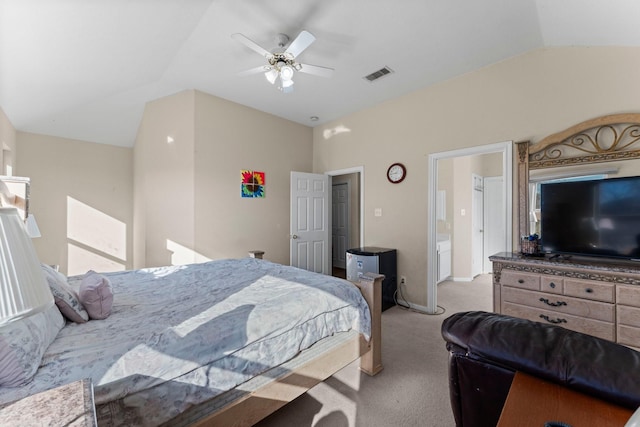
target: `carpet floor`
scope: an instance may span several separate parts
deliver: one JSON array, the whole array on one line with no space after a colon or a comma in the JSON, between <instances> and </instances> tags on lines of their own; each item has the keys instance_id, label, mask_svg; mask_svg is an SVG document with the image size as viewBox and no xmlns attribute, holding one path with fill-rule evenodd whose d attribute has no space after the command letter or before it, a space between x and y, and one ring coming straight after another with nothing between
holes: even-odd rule
<instances>
[{"instance_id":1,"label":"carpet floor","mask_svg":"<svg viewBox=\"0 0 640 427\"><path fill-rule=\"evenodd\" d=\"M429 315L395 306L385 311L382 316L382 354L384 370L372 378L359 371L357 361L353 363L261 422L256 426L265 427L365 427L418 426L441 427L453 427L454 422L449 401L447 364L448 356L440 331L442 322L449 315L459 311L478 310L492 311L492 294L491 275L481 275L471 282L444 282L438 285L437 293L439 310L443 314Z\"/></svg>"}]
</instances>

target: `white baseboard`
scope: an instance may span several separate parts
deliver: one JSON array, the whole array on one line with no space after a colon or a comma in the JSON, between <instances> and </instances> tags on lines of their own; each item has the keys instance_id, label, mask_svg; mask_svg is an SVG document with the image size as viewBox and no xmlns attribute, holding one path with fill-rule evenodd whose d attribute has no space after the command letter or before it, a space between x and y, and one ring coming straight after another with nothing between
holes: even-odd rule
<instances>
[{"instance_id":1,"label":"white baseboard","mask_svg":"<svg viewBox=\"0 0 640 427\"><path fill-rule=\"evenodd\" d=\"M453 277L448 279L449 280L456 282L469 282L473 281L473 278L471 277Z\"/></svg>"}]
</instances>

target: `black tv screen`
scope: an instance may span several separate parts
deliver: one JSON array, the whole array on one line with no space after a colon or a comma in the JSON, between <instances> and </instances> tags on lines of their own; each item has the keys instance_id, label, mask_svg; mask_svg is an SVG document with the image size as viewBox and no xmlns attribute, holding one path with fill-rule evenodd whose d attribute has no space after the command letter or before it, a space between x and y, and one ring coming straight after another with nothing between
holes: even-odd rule
<instances>
[{"instance_id":1,"label":"black tv screen","mask_svg":"<svg viewBox=\"0 0 640 427\"><path fill-rule=\"evenodd\" d=\"M630 259L640 259L640 176L586 181L547 183L541 185L541 239L544 252Z\"/></svg>"}]
</instances>

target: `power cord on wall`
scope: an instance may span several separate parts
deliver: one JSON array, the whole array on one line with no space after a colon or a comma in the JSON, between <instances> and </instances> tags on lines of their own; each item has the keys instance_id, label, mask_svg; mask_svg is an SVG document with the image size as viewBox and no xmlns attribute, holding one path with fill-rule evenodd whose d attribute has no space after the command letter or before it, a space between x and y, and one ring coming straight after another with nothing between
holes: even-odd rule
<instances>
[{"instance_id":1,"label":"power cord on wall","mask_svg":"<svg viewBox=\"0 0 640 427\"><path fill-rule=\"evenodd\" d=\"M400 307L407 310L421 314L428 315L441 315L445 313L446 309L438 304L436 308L442 311L437 310L435 313L429 313L419 310L412 308L402 293L401 287L397 287L396 291L394 293L393 298L395 303ZM405 304L401 304L398 299L398 293L402 299Z\"/></svg>"}]
</instances>

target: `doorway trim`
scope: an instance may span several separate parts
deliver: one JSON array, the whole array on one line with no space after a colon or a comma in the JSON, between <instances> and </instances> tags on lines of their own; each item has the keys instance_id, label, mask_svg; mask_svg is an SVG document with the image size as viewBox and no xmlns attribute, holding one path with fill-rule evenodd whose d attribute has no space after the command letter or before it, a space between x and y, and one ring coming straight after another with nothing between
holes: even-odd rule
<instances>
[{"instance_id":1,"label":"doorway trim","mask_svg":"<svg viewBox=\"0 0 640 427\"><path fill-rule=\"evenodd\" d=\"M443 152L430 154L428 158L428 187L427 244L427 312L434 315L437 311L437 239L436 204L438 184L438 160L443 159L483 154L502 153L503 189L505 206L506 234L505 238L506 242L505 248L507 252L512 251L513 218L512 214L513 210L512 202L513 196L513 140L497 143Z\"/></svg>"},{"instance_id":2,"label":"doorway trim","mask_svg":"<svg viewBox=\"0 0 640 427\"><path fill-rule=\"evenodd\" d=\"M359 224L360 230L359 235L360 239L359 246L364 248L364 193L365 195L364 186L364 166L357 166L353 167L344 169L329 171L325 172L326 175L333 176L345 175L353 173L359 173L359 186L360 200L359 198L360 212Z\"/></svg>"}]
</instances>

